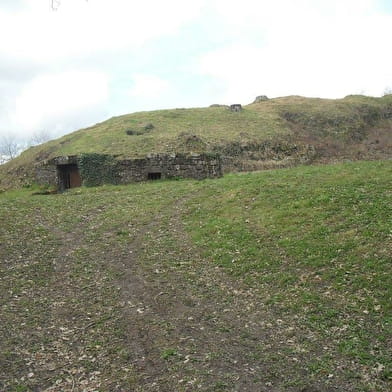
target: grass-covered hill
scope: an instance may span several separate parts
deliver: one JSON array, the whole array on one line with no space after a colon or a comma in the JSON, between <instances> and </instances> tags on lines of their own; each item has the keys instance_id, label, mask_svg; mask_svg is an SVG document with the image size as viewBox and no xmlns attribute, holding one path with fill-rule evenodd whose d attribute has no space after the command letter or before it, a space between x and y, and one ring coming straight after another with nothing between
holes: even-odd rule
<instances>
[{"instance_id":1,"label":"grass-covered hill","mask_svg":"<svg viewBox=\"0 0 392 392\"><path fill-rule=\"evenodd\" d=\"M244 174L229 174L217 180L156 181L125 186L104 186L97 188L76 188L62 194L38 196L26 189L0 193L0 390L10 392L46 391L51 392L97 391L173 392L268 392L390 392L392 388L392 192L392 160L309 166Z\"/></svg>"},{"instance_id":2,"label":"grass-covered hill","mask_svg":"<svg viewBox=\"0 0 392 392\"><path fill-rule=\"evenodd\" d=\"M333 100L300 97L296 96L272 99L244 106L240 113L232 112L225 106L213 105L207 108L177 109L136 113L115 117L91 127L80 130L44 144L29 149L16 159L0 167L0 188L32 182L33 163L55 156L94 152L112 154L127 157L143 156L150 153L175 152L199 152L212 151L221 153L225 166L225 171L244 170L291 166L301 163L349 159L375 159L392 157L392 94L379 98L356 96L349 96L343 99Z\"/></svg>"}]
</instances>

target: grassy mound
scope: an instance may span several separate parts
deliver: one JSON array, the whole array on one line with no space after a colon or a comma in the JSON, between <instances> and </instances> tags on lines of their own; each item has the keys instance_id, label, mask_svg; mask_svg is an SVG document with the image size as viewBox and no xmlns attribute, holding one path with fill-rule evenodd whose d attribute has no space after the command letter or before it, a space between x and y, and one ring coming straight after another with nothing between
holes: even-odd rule
<instances>
[{"instance_id":1,"label":"grassy mound","mask_svg":"<svg viewBox=\"0 0 392 392\"><path fill-rule=\"evenodd\" d=\"M33 166L35 162L61 155L73 155L83 153L102 153L128 157L144 156L149 153L192 152L214 151L223 154L226 171L285 167L316 161L326 161L348 159L377 159L390 157L392 149L392 94L381 98L358 96L351 96L338 100L332 100L298 97L294 96L263 101L245 106L241 112L232 112L225 106L215 106L204 108L164 110L129 114L113 118L85 129L80 130L44 144L29 149L16 159L0 167L0 187L27 184L33 181Z\"/></svg>"}]
</instances>

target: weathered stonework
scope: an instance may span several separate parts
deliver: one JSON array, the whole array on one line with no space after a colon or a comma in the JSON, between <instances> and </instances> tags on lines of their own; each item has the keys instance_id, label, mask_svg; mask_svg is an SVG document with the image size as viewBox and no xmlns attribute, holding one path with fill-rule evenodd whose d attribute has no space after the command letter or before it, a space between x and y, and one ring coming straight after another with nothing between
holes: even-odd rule
<instances>
[{"instance_id":1,"label":"weathered stonework","mask_svg":"<svg viewBox=\"0 0 392 392\"><path fill-rule=\"evenodd\" d=\"M56 187L60 187L60 172L59 167L63 166L72 165L77 165L77 156L61 156L52 159L43 161L39 163L36 167L36 182L40 185L46 185Z\"/></svg>"},{"instance_id":2,"label":"weathered stonework","mask_svg":"<svg viewBox=\"0 0 392 392\"><path fill-rule=\"evenodd\" d=\"M41 164L36 167L35 174L36 181L39 185L43 185L56 186L57 184L57 169L55 165L53 165Z\"/></svg>"},{"instance_id":3,"label":"weathered stonework","mask_svg":"<svg viewBox=\"0 0 392 392\"><path fill-rule=\"evenodd\" d=\"M158 154L156 155L150 155L145 158L137 159L127 159L119 161L119 175L121 183L128 183L148 180L155 176L163 179L168 178L191 178L196 179L213 178L222 176L221 161L219 155L197 154L188 155L182 154L162 155Z\"/></svg>"},{"instance_id":4,"label":"weathered stonework","mask_svg":"<svg viewBox=\"0 0 392 392\"><path fill-rule=\"evenodd\" d=\"M269 100L269 98L265 95L259 95L261 96L257 96L254 101L253 103L257 103L262 102Z\"/></svg>"},{"instance_id":5,"label":"weathered stonework","mask_svg":"<svg viewBox=\"0 0 392 392\"><path fill-rule=\"evenodd\" d=\"M242 105L240 104L234 104L230 105L230 110L233 112L241 112L242 110Z\"/></svg>"},{"instance_id":6,"label":"weathered stonework","mask_svg":"<svg viewBox=\"0 0 392 392\"><path fill-rule=\"evenodd\" d=\"M221 157L217 154L154 154L144 158L128 159L116 159L115 169L115 175L116 183L125 184L156 179L185 178L201 179L210 178L214 178L222 176ZM60 191L72 187L79 185L76 177L79 176L80 183L83 184L83 178L80 178L80 174L74 172L79 170L77 156L64 156L44 161L37 165L36 170L36 182L42 185L48 185L57 187Z\"/></svg>"}]
</instances>

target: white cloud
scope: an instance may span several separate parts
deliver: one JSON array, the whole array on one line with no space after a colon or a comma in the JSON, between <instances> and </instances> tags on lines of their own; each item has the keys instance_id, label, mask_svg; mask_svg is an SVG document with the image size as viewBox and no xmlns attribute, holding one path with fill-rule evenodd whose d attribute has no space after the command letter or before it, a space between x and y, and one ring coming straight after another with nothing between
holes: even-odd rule
<instances>
[{"instance_id":1,"label":"white cloud","mask_svg":"<svg viewBox=\"0 0 392 392\"><path fill-rule=\"evenodd\" d=\"M48 74L36 77L29 83L24 88L20 95L15 99L15 107L12 118L15 128L19 128L21 132L28 133L35 131L55 119L60 122L68 116L82 113L105 102L108 96L108 81L106 76L100 72L90 71L69 71L53 74Z\"/></svg>"},{"instance_id":2,"label":"white cloud","mask_svg":"<svg viewBox=\"0 0 392 392\"><path fill-rule=\"evenodd\" d=\"M314 2L303 0L297 2L279 1L270 2L260 1L257 6L254 1L244 0L236 13L230 2L222 11L226 19L235 26L238 33L230 44L202 56L199 63L199 69L201 73L221 80L226 86L226 92L221 96L221 100L248 102L254 95L267 94L273 96L296 94L311 96L338 97L364 90L367 94L378 95L392 80L392 52L388 51L389 39L392 35L392 17L379 14L372 8L373 2L369 0L358 1L348 0L344 2L334 0L327 2L317 2L322 8L314 7ZM248 38L250 28L257 37L263 37L260 43ZM217 0L215 4L222 5L221 0Z\"/></svg>"},{"instance_id":3,"label":"white cloud","mask_svg":"<svg viewBox=\"0 0 392 392\"><path fill-rule=\"evenodd\" d=\"M97 52L114 51L127 48L137 48L150 40L166 34L173 34L182 26L199 14L203 1L195 2L185 2L181 0L168 0L164 1L148 0L141 2L132 2L128 0L96 0L88 2L81 0L63 0L57 12L50 9L50 1L25 0L26 8L18 12L9 12L0 10L0 36L7 38L0 41L0 55L17 59L23 59L43 64L49 61L63 60L71 56L88 56Z\"/></svg>"},{"instance_id":4,"label":"white cloud","mask_svg":"<svg viewBox=\"0 0 392 392\"><path fill-rule=\"evenodd\" d=\"M93 108L105 101L110 93L110 101L124 108L124 102L119 102L118 92L124 90L120 87L113 85L119 81L116 77L117 64L125 62L132 64L132 56L138 56L139 50L151 42L164 36L175 36L181 28L199 15L205 0L187 3L181 0L167 0L163 2L155 0L145 0L141 3L127 0L62 0L60 8L56 11L51 10L50 0L20 0L13 2L8 1L0 6L0 88L0 115L3 120L0 126L0 134L7 132L20 133L33 132L33 128L47 128L58 129L58 132L70 131L69 126L79 127L85 125L83 112L87 106L93 111L88 118L92 121L103 120L106 114L111 115L108 109L94 112ZM135 93L142 94L142 80L138 80ZM164 91L164 82L156 80L160 91ZM152 80L145 87L152 91ZM112 105L112 113L119 112ZM94 71L87 71L93 67Z\"/></svg>"},{"instance_id":5,"label":"white cloud","mask_svg":"<svg viewBox=\"0 0 392 392\"><path fill-rule=\"evenodd\" d=\"M62 0L58 11L51 11L50 0L3 0L0 5L0 115L0 132L35 132L40 129L69 131L126 111L182 106L184 102L197 104L249 102L257 95L279 96L293 94L310 96L337 97L362 91L374 95L381 94L387 86L392 86L392 53L389 49L392 32L392 14L383 13L377 0L211 0L148 0L140 1L118 0Z\"/></svg>"},{"instance_id":6,"label":"white cloud","mask_svg":"<svg viewBox=\"0 0 392 392\"><path fill-rule=\"evenodd\" d=\"M161 95L167 93L170 89L170 83L165 80L153 75L141 74L135 74L133 77L134 86L129 90L129 94L134 97L150 99L160 98Z\"/></svg>"}]
</instances>

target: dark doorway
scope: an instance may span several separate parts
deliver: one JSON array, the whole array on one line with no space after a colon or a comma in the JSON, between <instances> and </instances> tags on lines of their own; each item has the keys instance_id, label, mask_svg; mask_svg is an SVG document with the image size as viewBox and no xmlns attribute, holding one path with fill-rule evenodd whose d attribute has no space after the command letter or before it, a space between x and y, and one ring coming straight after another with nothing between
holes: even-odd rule
<instances>
[{"instance_id":1,"label":"dark doorway","mask_svg":"<svg viewBox=\"0 0 392 392\"><path fill-rule=\"evenodd\" d=\"M58 170L59 188L60 191L76 187L80 187L82 185L82 181L80 175L78 167L76 164L68 164L66 165L58 165L57 168Z\"/></svg>"},{"instance_id":2,"label":"dark doorway","mask_svg":"<svg viewBox=\"0 0 392 392\"><path fill-rule=\"evenodd\" d=\"M152 173L148 173L148 180L157 180L161 179L161 173L159 172L150 172Z\"/></svg>"}]
</instances>

